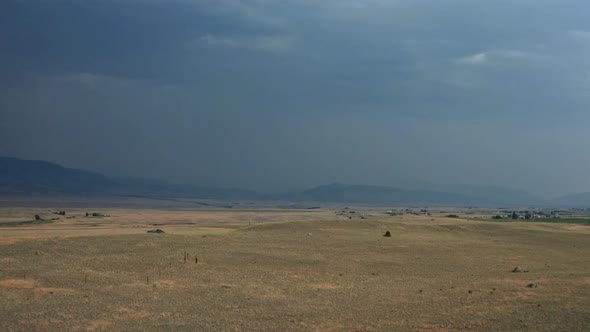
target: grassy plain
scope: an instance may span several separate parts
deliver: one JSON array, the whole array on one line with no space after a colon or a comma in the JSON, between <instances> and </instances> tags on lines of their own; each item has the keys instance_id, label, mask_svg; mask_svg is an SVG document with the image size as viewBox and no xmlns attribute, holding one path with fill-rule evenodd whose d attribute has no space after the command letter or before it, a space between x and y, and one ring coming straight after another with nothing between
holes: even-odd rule
<instances>
[{"instance_id":1,"label":"grassy plain","mask_svg":"<svg viewBox=\"0 0 590 332\"><path fill-rule=\"evenodd\" d=\"M61 330L183 330L364 331L531 330L587 331L590 327L590 227L584 225L519 222L502 223L430 216L402 216L368 215L367 219L341 217L328 210L299 211L265 210L242 211L129 209L117 208L102 211L110 217L86 219L83 208L67 211L70 217L51 224L0 228L0 331ZM27 220L38 208L0 208L1 220ZM166 234L146 234L146 229L162 228ZM528 269L529 273L511 273L516 265ZM392 232L391 239L381 236L388 230ZM538 288L527 288L528 283L536 283Z\"/></svg>"}]
</instances>

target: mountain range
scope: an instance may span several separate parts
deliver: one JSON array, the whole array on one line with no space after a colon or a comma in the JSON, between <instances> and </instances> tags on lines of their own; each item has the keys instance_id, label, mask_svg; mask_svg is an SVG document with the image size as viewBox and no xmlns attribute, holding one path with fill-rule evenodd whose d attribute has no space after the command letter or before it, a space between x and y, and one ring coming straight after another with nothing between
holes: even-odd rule
<instances>
[{"instance_id":1,"label":"mountain range","mask_svg":"<svg viewBox=\"0 0 590 332\"><path fill-rule=\"evenodd\" d=\"M301 202L391 205L422 205L427 204L465 206L485 205L590 207L590 193L571 194L551 200L545 200L521 190L489 186L459 185L435 186L423 189L407 189L383 186L367 185L329 184L298 192L275 194L267 194L245 189L207 187L188 184L175 184L150 179L109 177L98 173L64 167L50 162L0 157L0 196L62 195L67 196L81 195L96 196L132 196L234 200L302 201Z\"/></svg>"}]
</instances>

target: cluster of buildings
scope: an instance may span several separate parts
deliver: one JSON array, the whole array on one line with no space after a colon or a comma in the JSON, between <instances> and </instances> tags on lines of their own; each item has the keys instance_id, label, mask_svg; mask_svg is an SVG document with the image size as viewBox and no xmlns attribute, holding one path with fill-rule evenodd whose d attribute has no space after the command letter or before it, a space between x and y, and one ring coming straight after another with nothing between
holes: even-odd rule
<instances>
[{"instance_id":1,"label":"cluster of buildings","mask_svg":"<svg viewBox=\"0 0 590 332\"><path fill-rule=\"evenodd\" d=\"M523 212L513 212L511 216L507 216L507 218L509 218L521 220L525 220L548 219L559 219L562 217L556 212L552 212L549 214L541 212L537 213L530 213L527 211Z\"/></svg>"}]
</instances>

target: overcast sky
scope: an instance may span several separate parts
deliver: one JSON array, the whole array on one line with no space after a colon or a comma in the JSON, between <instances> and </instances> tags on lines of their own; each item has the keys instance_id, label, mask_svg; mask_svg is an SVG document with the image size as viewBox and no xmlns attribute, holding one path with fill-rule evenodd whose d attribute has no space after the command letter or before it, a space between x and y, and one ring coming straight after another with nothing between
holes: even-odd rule
<instances>
[{"instance_id":1,"label":"overcast sky","mask_svg":"<svg viewBox=\"0 0 590 332\"><path fill-rule=\"evenodd\" d=\"M45 160L119 176L155 177L170 181L274 191L298 189L333 182L392 185L405 187L432 184L490 184L521 188L544 196L590 190L590 2L558 0L299 0L1 0L0 5L0 155Z\"/></svg>"}]
</instances>

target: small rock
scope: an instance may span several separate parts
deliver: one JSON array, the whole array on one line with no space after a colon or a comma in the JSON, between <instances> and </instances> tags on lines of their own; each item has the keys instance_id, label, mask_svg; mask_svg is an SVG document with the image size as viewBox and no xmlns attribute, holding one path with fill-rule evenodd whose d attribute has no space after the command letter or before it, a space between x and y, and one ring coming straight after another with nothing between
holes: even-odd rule
<instances>
[{"instance_id":1,"label":"small rock","mask_svg":"<svg viewBox=\"0 0 590 332\"><path fill-rule=\"evenodd\" d=\"M514 273L520 273L529 272L529 270L521 268L521 267L518 266L516 267L511 271Z\"/></svg>"},{"instance_id":2,"label":"small rock","mask_svg":"<svg viewBox=\"0 0 590 332\"><path fill-rule=\"evenodd\" d=\"M231 286L226 284L222 285L221 284L221 288L226 288L227 289L231 288Z\"/></svg>"},{"instance_id":3,"label":"small rock","mask_svg":"<svg viewBox=\"0 0 590 332\"><path fill-rule=\"evenodd\" d=\"M538 284L536 283L530 283L526 286L529 288L537 288L538 286Z\"/></svg>"}]
</instances>

